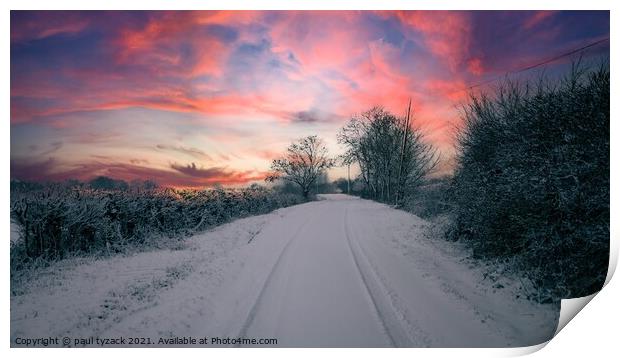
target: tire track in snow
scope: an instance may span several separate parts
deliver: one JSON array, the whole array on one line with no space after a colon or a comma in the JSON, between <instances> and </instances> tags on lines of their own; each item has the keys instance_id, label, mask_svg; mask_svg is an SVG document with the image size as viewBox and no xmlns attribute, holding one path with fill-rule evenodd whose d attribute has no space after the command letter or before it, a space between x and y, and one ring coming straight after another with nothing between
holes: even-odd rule
<instances>
[{"instance_id":1,"label":"tire track in snow","mask_svg":"<svg viewBox=\"0 0 620 358\"><path fill-rule=\"evenodd\" d=\"M245 337L249 328L252 324L256 315L259 306L265 294L266 289L270 285L271 281L283 258L289 250L289 249L299 236L299 235L306 226L315 217L313 216L307 218L299 227L291 237L280 253L263 284L258 295L253 304L239 332L238 337ZM240 345L236 343L235 347L239 347Z\"/></svg>"},{"instance_id":2,"label":"tire track in snow","mask_svg":"<svg viewBox=\"0 0 620 358\"><path fill-rule=\"evenodd\" d=\"M430 346L430 341L427 334L409 320L406 313L401 309L397 303L399 299L393 291L388 289L362 247L357 241L352 239L349 221L348 208L345 207L344 222L345 234L350 252L358 272L365 287L371 302L383 326L385 332L394 347Z\"/></svg>"}]
</instances>

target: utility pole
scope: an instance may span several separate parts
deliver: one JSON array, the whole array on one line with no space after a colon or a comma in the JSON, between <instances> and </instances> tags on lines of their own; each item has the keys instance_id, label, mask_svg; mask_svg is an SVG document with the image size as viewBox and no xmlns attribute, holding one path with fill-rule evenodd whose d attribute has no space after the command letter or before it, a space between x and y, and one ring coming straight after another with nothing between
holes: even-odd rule
<instances>
[{"instance_id":1,"label":"utility pole","mask_svg":"<svg viewBox=\"0 0 620 358\"><path fill-rule=\"evenodd\" d=\"M347 185L347 194L350 195L350 162L347 162L347 172L348 176Z\"/></svg>"},{"instance_id":2,"label":"utility pole","mask_svg":"<svg viewBox=\"0 0 620 358\"><path fill-rule=\"evenodd\" d=\"M317 175L315 179L315 187L316 195L320 194L319 193L319 191L318 191L320 174L319 175L317 171Z\"/></svg>"},{"instance_id":3,"label":"utility pole","mask_svg":"<svg viewBox=\"0 0 620 358\"><path fill-rule=\"evenodd\" d=\"M406 120L405 126L403 132L402 148L400 161L399 168L398 180L397 191L395 200L395 204L398 204L401 191L402 178L403 162L404 162L405 150L407 142L407 137L409 126L410 117L411 109L411 97L409 101Z\"/></svg>"}]
</instances>

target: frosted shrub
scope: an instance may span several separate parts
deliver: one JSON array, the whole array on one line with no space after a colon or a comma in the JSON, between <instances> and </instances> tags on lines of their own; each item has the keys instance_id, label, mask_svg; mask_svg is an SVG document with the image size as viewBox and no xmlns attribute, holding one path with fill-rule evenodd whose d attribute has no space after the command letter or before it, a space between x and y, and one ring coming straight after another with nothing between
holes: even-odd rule
<instances>
[{"instance_id":1,"label":"frosted shrub","mask_svg":"<svg viewBox=\"0 0 620 358\"><path fill-rule=\"evenodd\" d=\"M261 187L254 187L243 189L189 190L162 189L150 190L98 190L50 185L35 190L13 191L11 197L11 219L20 226L21 239L11 247L12 269L18 269L35 258L54 259L76 254L121 252L129 247L147 246L162 238L177 238L194 233L239 217L266 213L275 209L300 203L302 198L292 194L285 194Z\"/></svg>"},{"instance_id":2,"label":"frosted shrub","mask_svg":"<svg viewBox=\"0 0 620 358\"><path fill-rule=\"evenodd\" d=\"M610 86L608 66L603 66L593 71L585 71L577 66L572 73L559 83L540 82L532 88L511 83L505 84L490 96L474 96L464 110L464 126L460 132L458 164L449 196L455 205L455 223L449 235L470 244L476 256L503 259L518 258L522 269L539 290L531 298L545 302L567 297L580 297L601 289L607 272L609 245Z\"/></svg>"}]
</instances>

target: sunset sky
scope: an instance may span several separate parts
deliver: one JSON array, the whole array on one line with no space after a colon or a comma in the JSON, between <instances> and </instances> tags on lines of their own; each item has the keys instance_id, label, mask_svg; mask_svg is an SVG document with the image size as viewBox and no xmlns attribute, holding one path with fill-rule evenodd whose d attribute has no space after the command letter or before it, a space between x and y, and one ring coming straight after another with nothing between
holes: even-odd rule
<instances>
[{"instance_id":1,"label":"sunset sky","mask_svg":"<svg viewBox=\"0 0 620 358\"><path fill-rule=\"evenodd\" d=\"M242 185L263 180L271 160L294 139L316 133L324 139L333 155L342 152L335 135L351 115L379 104L401 116L406 110L408 98L412 97L416 124L428 132L428 139L439 147L447 167L453 154L452 129L458 122L458 104L466 99L468 85L483 82L609 37L609 11L546 12L498 11L469 12L267 11L118 12L39 12L11 11L11 178L52 182L72 178L86 180L101 174L120 179L153 179L165 186L196 187L215 185ZM609 56L608 41L589 49L585 57ZM552 74L572 60L563 58L538 69Z\"/></svg>"}]
</instances>

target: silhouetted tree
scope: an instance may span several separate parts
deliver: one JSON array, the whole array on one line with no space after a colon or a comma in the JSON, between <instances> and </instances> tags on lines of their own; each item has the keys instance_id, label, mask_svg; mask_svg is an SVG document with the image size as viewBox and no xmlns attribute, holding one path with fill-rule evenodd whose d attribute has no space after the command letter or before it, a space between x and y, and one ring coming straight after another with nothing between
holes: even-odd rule
<instances>
[{"instance_id":1,"label":"silhouetted tree","mask_svg":"<svg viewBox=\"0 0 620 358\"><path fill-rule=\"evenodd\" d=\"M280 179L297 184L300 188L304 197L307 199L312 186L319 176L334 165L334 160L328 157L328 152L322 140L316 136L309 136L299 140L289 146L286 153L283 157L273 160L271 167L271 172L265 180L271 182Z\"/></svg>"},{"instance_id":2,"label":"silhouetted tree","mask_svg":"<svg viewBox=\"0 0 620 358\"><path fill-rule=\"evenodd\" d=\"M92 189L111 190L125 190L128 188L128 184L122 180L117 180L104 176L99 176L89 181L89 185Z\"/></svg>"}]
</instances>

